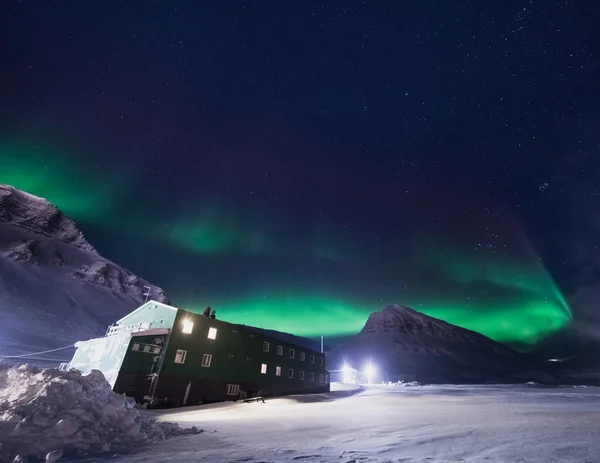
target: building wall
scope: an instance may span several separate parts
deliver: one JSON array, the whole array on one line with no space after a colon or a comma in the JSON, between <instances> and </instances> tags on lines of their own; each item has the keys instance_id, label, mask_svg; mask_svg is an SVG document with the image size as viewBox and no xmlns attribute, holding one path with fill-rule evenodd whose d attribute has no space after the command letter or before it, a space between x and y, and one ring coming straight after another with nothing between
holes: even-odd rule
<instances>
[{"instance_id":1,"label":"building wall","mask_svg":"<svg viewBox=\"0 0 600 463\"><path fill-rule=\"evenodd\" d=\"M122 362L120 371L115 383L113 390L118 393L124 393L129 396L134 398L138 401L142 401L146 395L150 395L153 377L158 371L165 344L168 338L168 334L149 335L137 335L133 332L131 339L128 345L127 351Z\"/></svg>"},{"instance_id":2,"label":"building wall","mask_svg":"<svg viewBox=\"0 0 600 463\"><path fill-rule=\"evenodd\" d=\"M114 387L123 359L126 353L130 338L130 333L121 333L117 335L80 342L76 344L76 351L72 360L68 368L76 369L85 375L89 374L92 370L98 370L102 372L111 386Z\"/></svg>"},{"instance_id":3,"label":"building wall","mask_svg":"<svg viewBox=\"0 0 600 463\"><path fill-rule=\"evenodd\" d=\"M261 391L264 396L271 396L295 393L324 392L329 390L329 381L324 354L297 347L260 334L250 333L238 326L218 320L179 310L176 317L166 349L156 393L157 398L167 396L180 404L187 393L187 404L226 398L228 384L239 386L242 391ZM185 352L185 363L175 363L178 349ZM204 354L211 355L210 366L203 368L202 363ZM208 338L209 328L216 328L216 339ZM193 322L192 333L183 333L184 326L190 327ZM264 351L264 341L269 343L268 352ZM278 365L281 369L281 376L276 375ZM261 373L262 366L266 364L266 373ZM290 357L290 349L294 349L294 358ZM289 369L293 369L293 377L289 378ZM278 345L282 350L282 355L278 355ZM301 380L301 370L305 376ZM310 373L314 374L312 382ZM314 363L310 362L314 355ZM305 358L301 360L302 352Z\"/></svg>"}]
</instances>

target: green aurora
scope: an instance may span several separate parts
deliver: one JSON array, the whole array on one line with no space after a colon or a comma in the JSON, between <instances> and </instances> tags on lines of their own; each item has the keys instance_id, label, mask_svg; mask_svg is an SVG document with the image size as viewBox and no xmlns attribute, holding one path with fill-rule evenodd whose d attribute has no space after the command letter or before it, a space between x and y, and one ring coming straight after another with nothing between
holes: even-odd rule
<instances>
[{"instance_id":1,"label":"green aurora","mask_svg":"<svg viewBox=\"0 0 600 463\"><path fill-rule=\"evenodd\" d=\"M209 304L229 321L285 331L309 337L349 335L359 332L370 313L392 303L410 306L429 315L481 333L500 342L531 346L568 324L571 314L565 299L538 257L524 240L500 253L468 243L452 243L441 246L438 238L424 241L420 237L410 252L398 253L391 264L386 259L386 272L381 272L382 253L367 240L321 221L308 233L297 232L280 217L266 210L250 210L218 196L200 198L191 205L172 207L162 204L161 221L157 224L152 192L143 193L153 205L125 211L122 204L128 193L123 185L141 182L136 176L125 176L126 168L110 169L82 161L83 156L65 156L63 150L14 140L0 144L0 183L5 183L46 198L78 222L92 227L96 224L129 238L142 248L150 239L176 250L171 257L196 255L194 269L181 271L202 275L218 272L220 283L205 291L193 293L173 283L179 277L173 269L164 274L121 256L111 255L109 243L94 243L103 254L141 274L166 290L178 305L198 312ZM253 288L242 287L237 278L227 278L236 255L251 259L251 266L260 277ZM322 277L307 281L296 276L311 273L323 265L332 269ZM264 266L265 256L279 258L278 265ZM283 284L277 277L286 274Z\"/></svg>"}]
</instances>

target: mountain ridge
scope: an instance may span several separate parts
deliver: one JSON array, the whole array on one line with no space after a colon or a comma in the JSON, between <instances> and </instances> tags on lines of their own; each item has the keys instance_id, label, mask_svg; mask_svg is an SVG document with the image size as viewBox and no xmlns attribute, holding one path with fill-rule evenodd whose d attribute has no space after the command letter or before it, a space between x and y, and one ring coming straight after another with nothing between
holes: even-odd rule
<instances>
[{"instance_id":1,"label":"mountain ridge","mask_svg":"<svg viewBox=\"0 0 600 463\"><path fill-rule=\"evenodd\" d=\"M528 381L553 382L554 378L543 372L516 351L481 334L449 323L397 304L392 304L369 315L364 327L357 335L332 349L328 354L328 366L335 370L338 365L348 364L353 368L362 369L363 365L372 362L379 367L379 380L404 381L417 381L427 383L523 382Z\"/></svg>"}]
</instances>

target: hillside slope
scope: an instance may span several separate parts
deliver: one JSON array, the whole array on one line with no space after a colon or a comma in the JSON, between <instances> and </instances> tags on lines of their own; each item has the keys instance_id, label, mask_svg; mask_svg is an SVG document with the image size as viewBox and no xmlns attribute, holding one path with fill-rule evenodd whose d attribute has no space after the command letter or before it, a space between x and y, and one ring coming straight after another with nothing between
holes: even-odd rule
<instances>
[{"instance_id":1,"label":"hillside slope","mask_svg":"<svg viewBox=\"0 0 600 463\"><path fill-rule=\"evenodd\" d=\"M69 218L47 201L8 186L0 185L0 357L50 349L104 334L108 325L139 306L144 300L145 286L150 286L150 298L168 303L164 291L99 255ZM70 353L62 351L54 354L31 359L69 359Z\"/></svg>"}]
</instances>

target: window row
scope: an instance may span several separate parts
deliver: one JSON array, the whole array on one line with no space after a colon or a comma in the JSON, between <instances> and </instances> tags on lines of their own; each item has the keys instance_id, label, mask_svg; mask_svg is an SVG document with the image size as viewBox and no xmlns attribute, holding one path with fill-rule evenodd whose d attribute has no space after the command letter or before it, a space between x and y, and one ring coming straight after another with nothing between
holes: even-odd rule
<instances>
[{"instance_id":1,"label":"window row","mask_svg":"<svg viewBox=\"0 0 600 463\"><path fill-rule=\"evenodd\" d=\"M261 364L261 373L266 375L268 368L267 364ZM276 376L281 376L282 372L281 366L276 366L275 372ZM288 378L293 379L294 377L294 369L290 368L288 370ZM305 377L305 373L302 369L299 372L299 379L304 381ZM309 380L314 382L315 378L315 373L311 372L309 374ZM323 384L323 378L324 378L323 374L319 374L319 383ZM328 382L328 375L325 375L325 381Z\"/></svg>"},{"instance_id":2,"label":"window row","mask_svg":"<svg viewBox=\"0 0 600 463\"><path fill-rule=\"evenodd\" d=\"M187 354L187 350L177 349L175 357L174 362L178 364L184 364L186 359ZM212 354L208 354L204 353L202 359L201 366L207 368L211 366L212 358ZM260 370L262 374L267 374L268 365L263 363ZM282 376L282 370L281 366L276 366L275 372L276 376ZM294 369L290 368L288 370L288 378L294 378ZM305 372L301 370L299 373L299 379L304 381L305 377ZM309 374L309 381L315 381L315 375L312 371ZM323 374L319 374L319 383L323 383ZM328 375L325 375L326 381L328 381Z\"/></svg>"},{"instance_id":3,"label":"window row","mask_svg":"<svg viewBox=\"0 0 600 463\"><path fill-rule=\"evenodd\" d=\"M187 354L187 350L177 349L175 357L174 362L178 364L184 364L186 359ZM211 366L212 358L212 354L203 354L201 365L202 367L206 367L207 368Z\"/></svg>"},{"instance_id":4,"label":"window row","mask_svg":"<svg viewBox=\"0 0 600 463\"><path fill-rule=\"evenodd\" d=\"M263 345L263 352L270 352L270 342L264 340ZM276 351L277 355L282 356L283 354L283 346L278 345ZM289 350L289 357L295 360L295 353L296 355L295 349L291 348ZM306 361L306 355L304 352L300 352L300 361ZM309 355L310 363L315 364L315 354ZM324 360L322 356L319 357L320 365L324 365Z\"/></svg>"},{"instance_id":5,"label":"window row","mask_svg":"<svg viewBox=\"0 0 600 463\"><path fill-rule=\"evenodd\" d=\"M194 322L188 320L184 320L183 323L182 329L182 333L187 334L192 334L194 326ZM216 339L217 333L217 328L211 327L210 326L208 331L207 338L210 339Z\"/></svg>"},{"instance_id":6,"label":"window row","mask_svg":"<svg viewBox=\"0 0 600 463\"><path fill-rule=\"evenodd\" d=\"M160 346L148 345L144 345L142 349L141 348L140 350L141 346L139 343L134 343L132 346L132 350L135 351L140 351L146 353L151 353L156 354L160 353L161 349Z\"/></svg>"}]
</instances>

